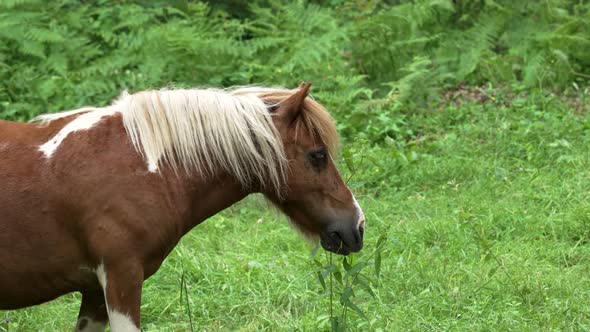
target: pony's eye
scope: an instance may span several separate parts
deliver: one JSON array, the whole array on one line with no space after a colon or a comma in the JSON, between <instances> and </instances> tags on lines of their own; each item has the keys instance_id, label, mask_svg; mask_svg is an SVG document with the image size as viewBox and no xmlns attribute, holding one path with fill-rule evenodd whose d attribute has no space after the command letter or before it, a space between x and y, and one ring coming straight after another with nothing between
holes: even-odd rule
<instances>
[{"instance_id":1,"label":"pony's eye","mask_svg":"<svg viewBox=\"0 0 590 332\"><path fill-rule=\"evenodd\" d=\"M313 168L319 171L326 167L327 163L327 151L323 148L318 150L310 152L309 155L309 161Z\"/></svg>"}]
</instances>

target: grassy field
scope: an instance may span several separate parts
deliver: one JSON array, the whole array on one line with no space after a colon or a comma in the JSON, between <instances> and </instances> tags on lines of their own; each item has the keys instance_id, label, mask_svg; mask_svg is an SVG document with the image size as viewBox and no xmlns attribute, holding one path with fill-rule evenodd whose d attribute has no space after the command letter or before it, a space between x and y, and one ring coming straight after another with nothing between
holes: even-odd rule
<instances>
[{"instance_id":1,"label":"grassy field","mask_svg":"<svg viewBox=\"0 0 590 332\"><path fill-rule=\"evenodd\" d=\"M590 330L590 121L586 99L558 97L545 93L523 96L486 90L486 101L457 99L439 108L399 115L398 133L381 146L370 146L359 136L358 141L344 143L345 154L352 157L354 172L350 183L366 212L368 225L365 250L352 259L362 267L360 279L347 279L355 293L349 298L366 316L366 320L350 308L346 315L346 328L355 331L581 331ZM192 325L195 331L330 331L330 278L332 274L333 316L344 318L339 300L346 292L336 276L338 272L345 274L342 258L319 251L311 258L312 248L300 238L280 215L259 198L250 198L195 228L172 253L158 273L146 282L143 295L142 324L145 331L189 331ZM23 310L0 313L0 331L69 331L75 325L80 296L72 294L47 304ZM375 246L381 234L386 235L376 270ZM326 289L322 285L317 273L330 268L330 259L336 269L325 275ZM352 174L342 160L341 168L346 178Z\"/></svg>"}]
</instances>

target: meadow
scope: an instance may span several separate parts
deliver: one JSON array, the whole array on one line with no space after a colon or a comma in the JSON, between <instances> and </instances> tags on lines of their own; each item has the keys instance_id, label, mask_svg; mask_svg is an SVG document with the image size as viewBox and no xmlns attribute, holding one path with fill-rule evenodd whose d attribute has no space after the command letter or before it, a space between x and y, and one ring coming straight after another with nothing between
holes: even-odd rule
<instances>
[{"instance_id":1,"label":"meadow","mask_svg":"<svg viewBox=\"0 0 590 332\"><path fill-rule=\"evenodd\" d=\"M587 75L590 71L590 4L574 1L523 2L415 1L372 1L260 2L245 9L236 1L223 5L181 2L174 5L106 1L99 7L76 1L57 1L41 10L37 1L7 1L0 22L0 119L25 120L39 113L74 108L88 103L105 104L123 89L135 90L171 84L185 86L255 84L296 86L300 80L313 80L312 94L334 114L343 139L337 165L365 211L367 222L364 251L345 258L327 253L304 241L280 214L259 197L249 197L198 226L182 240L157 273L145 283L142 306L142 329L151 331L590 331L590 89ZM70 294L48 304L20 310L0 312L0 331L70 331L76 322L80 294ZM39 18L29 33L16 24ZM75 14L95 22L92 29L74 20ZM68 35L81 45L78 52L65 41ZM516 16L524 17L517 28L509 21Z\"/></svg>"}]
</instances>

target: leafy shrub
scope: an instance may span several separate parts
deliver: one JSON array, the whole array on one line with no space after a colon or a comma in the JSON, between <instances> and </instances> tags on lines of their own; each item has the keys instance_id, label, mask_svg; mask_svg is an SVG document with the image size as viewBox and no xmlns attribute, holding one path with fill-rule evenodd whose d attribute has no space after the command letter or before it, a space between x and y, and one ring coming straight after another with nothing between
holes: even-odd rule
<instances>
[{"instance_id":1,"label":"leafy shrub","mask_svg":"<svg viewBox=\"0 0 590 332\"><path fill-rule=\"evenodd\" d=\"M472 84L519 84L527 89L564 89L586 85L590 72L590 4L571 0L551 0L542 2L439 0L349 2L334 0L284 2L277 0L258 1L248 5L241 2L143 1L122 2L111 0L98 1L62 0L47 2L39 0L4 0L0 7L0 118L25 120L39 113L107 103L123 90L136 90L166 86L222 86L252 84L295 86L302 80L314 81L313 94L337 116L342 134L348 138L362 136L374 142L382 142L393 135L404 113L433 108L440 100L441 90L453 88L465 82Z\"/></svg>"}]
</instances>

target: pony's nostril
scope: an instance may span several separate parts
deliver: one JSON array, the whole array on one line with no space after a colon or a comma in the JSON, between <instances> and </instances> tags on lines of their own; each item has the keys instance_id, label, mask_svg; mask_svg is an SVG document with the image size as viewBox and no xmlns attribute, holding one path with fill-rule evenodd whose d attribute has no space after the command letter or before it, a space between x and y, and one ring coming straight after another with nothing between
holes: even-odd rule
<instances>
[{"instance_id":1,"label":"pony's nostril","mask_svg":"<svg viewBox=\"0 0 590 332\"><path fill-rule=\"evenodd\" d=\"M341 237L338 232L334 232L330 233L330 235L333 239L337 240L341 240Z\"/></svg>"}]
</instances>

